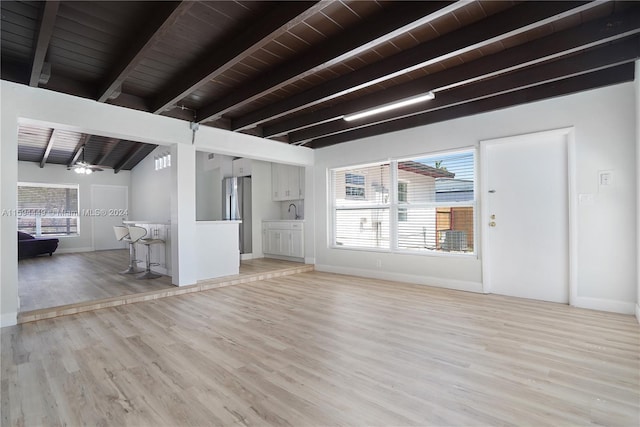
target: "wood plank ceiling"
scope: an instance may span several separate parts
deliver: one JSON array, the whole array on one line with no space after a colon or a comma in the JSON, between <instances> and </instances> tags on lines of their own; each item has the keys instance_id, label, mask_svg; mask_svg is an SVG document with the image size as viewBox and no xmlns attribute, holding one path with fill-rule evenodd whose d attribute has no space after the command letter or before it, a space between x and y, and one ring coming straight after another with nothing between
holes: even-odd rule
<instances>
[{"instance_id":1,"label":"wood plank ceiling","mask_svg":"<svg viewBox=\"0 0 640 427\"><path fill-rule=\"evenodd\" d=\"M314 148L324 147L361 138L633 80L635 62L640 56L640 2L608 1L587 2L435 1L209 1L156 2L148 1L2 1L1 33L2 79L212 126ZM342 116L430 91L436 99L347 123ZM54 150L48 156L56 159Z\"/></svg>"},{"instance_id":2,"label":"wood plank ceiling","mask_svg":"<svg viewBox=\"0 0 640 427\"><path fill-rule=\"evenodd\" d=\"M41 168L48 164L66 165L69 169L79 161L111 169L116 173L122 170L131 170L142 160L155 149L157 145L94 135L90 135L72 131L21 124L18 131L18 160L39 163Z\"/></svg>"}]
</instances>

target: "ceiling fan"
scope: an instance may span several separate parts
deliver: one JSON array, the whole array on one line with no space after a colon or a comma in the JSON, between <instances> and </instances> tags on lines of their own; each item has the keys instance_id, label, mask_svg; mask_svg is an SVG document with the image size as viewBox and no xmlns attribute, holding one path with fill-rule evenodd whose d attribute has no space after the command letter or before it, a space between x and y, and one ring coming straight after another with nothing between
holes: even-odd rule
<instances>
[{"instance_id":1,"label":"ceiling fan","mask_svg":"<svg viewBox=\"0 0 640 427\"><path fill-rule=\"evenodd\" d=\"M82 161L78 161L69 169L73 170L79 174L90 174L94 172L104 171L103 170L103 169L97 166L89 164L89 163Z\"/></svg>"},{"instance_id":2,"label":"ceiling fan","mask_svg":"<svg viewBox=\"0 0 640 427\"><path fill-rule=\"evenodd\" d=\"M76 162L68 169L74 171L79 174L84 174L88 175L94 172L104 171L101 167L86 162L84 157L85 153L85 147L83 144L82 148L82 160Z\"/></svg>"}]
</instances>

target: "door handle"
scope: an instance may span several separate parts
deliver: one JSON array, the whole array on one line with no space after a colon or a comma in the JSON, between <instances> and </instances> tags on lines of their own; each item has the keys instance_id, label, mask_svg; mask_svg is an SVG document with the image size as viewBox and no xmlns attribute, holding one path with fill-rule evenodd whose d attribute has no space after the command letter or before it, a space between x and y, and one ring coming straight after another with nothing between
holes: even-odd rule
<instances>
[{"instance_id":1,"label":"door handle","mask_svg":"<svg viewBox=\"0 0 640 427\"><path fill-rule=\"evenodd\" d=\"M496 226L496 222L495 221L491 221L489 224L490 227L494 227Z\"/></svg>"}]
</instances>

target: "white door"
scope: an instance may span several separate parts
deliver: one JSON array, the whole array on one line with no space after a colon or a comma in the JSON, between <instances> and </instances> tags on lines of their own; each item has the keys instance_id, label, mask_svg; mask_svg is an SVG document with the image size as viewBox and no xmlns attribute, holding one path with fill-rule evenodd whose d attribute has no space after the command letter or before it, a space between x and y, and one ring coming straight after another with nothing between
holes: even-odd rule
<instances>
[{"instance_id":1,"label":"white door","mask_svg":"<svg viewBox=\"0 0 640 427\"><path fill-rule=\"evenodd\" d=\"M94 250L122 249L127 247L126 243L117 241L113 230L113 226L122 225L122 221L127 219L128 211L128 188L124 186L100 185L91 185L91 209L93 228L93 244Z\"/></svg>"},{"instance_id":2,"label":"white door","mask_svg":"<svg viewBox=\"0 0 640 427\"><path fill-rule=\"evenodd\" d=\"M485 204L482 212L484 237L483 254L483 280L487 291L493 293L563 303L569 303L568 139L566 131L552 131L482 142L483 198Z\"/></svg>"}]
</instances>

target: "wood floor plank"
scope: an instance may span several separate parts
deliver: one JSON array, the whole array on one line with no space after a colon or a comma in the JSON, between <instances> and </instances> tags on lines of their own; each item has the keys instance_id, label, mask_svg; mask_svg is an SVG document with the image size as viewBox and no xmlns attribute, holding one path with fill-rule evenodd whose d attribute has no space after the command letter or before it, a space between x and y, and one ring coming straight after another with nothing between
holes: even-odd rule
<instances>
[{"instance_id":1,"label":"wood floor plank","mask_svg":"<svg viewBox=\"0 0 640 427\"><path fill-rule=\"evenodd\" d=\"M166 276L151 280L137 280L134 275L122 275L118 273L128 261L128 252L124 250L110 250L106 251L65 254L54 257L39 257L19 261L19 286L20 312L18 316L18 323L23 323L135 303L245 283L313 270L313 266L295 262L267 258L245 260L241 262L239 274L200 281L196 284L178 287L171 285L171 278Z\"/></svg>"},{"instance_id":2,"label":"wood floor plank","mask_svg":"<svg viewBox=\"0 0 640 427\"><path fill-rule=\"evenodd\" d=\"M167 276L149 280L136 280L135 275L122 275L117 272L127 269L129 255L128 249L60 254L18 260L18 272L20 307L21 312L29 311L127 295L137 294L164 289L176 289L171 283L171 277ZM241 261L240 271L243 276L300 266L304 264L268 258ZM204 282L211 282L213 288L216 280Z\"/></svg>"},{"instance_id":3,"label":"wood floor plank","mask_svg":"<svg viewBox=\"0 0 640 427\"><path fill-rule=\"evenodd\" d=\"M3 425L103 425L107 426L204 425L350 426L355 425L581 425L636 426L640 421L640 329L634 317L579 309L559 304L463 292L317 272L308 272L18 325L1 329L0 407Z\"/></svg>"},{"instance_id":4,"label":"wood floor plank","mask_svg":"<svg viewBox=\"0 0 640 427\"><path fill-rule=\"evenodd\" d=\"M128 262L128 249L60 254L18 260L18 286L21 312L59 306L111 297L145 292L151 290L172 288L170 276L165 276L149 280L137 280L131 275L122 275L117 272L127 269Z\"/></svg>"}]
</instances>

